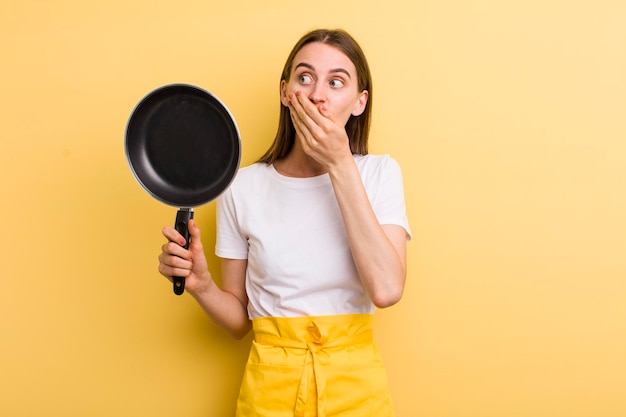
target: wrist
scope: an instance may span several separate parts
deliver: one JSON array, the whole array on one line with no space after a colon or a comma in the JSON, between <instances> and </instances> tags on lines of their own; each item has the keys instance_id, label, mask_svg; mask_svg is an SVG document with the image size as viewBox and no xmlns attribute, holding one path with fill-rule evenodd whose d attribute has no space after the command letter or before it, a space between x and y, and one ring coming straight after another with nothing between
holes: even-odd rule
<instances>
[{"instance_id":1,"label":"wrist","mask_svg":"<svg viewBox=\"0 0 626 417\"><path fill-rule=\"evenodd\" d=\"M204 298L211 295L210 294L218 288L210 273L208 272L197 278L197 284L187 290L194 298L199 299Z\"/></svg>"},{"instance_id":2,"label":"wrist","mask_svg":"<svg viewBox=\"0 0 626 417\"><path fill-rule=\"evenodd\" d=\"M330 176L331 180L346 179L355 174L359 175L358 168L355 162L353 155L350 153L336 162L336 163L328 167L328 172Z\"/></svg>"}]
</instances>

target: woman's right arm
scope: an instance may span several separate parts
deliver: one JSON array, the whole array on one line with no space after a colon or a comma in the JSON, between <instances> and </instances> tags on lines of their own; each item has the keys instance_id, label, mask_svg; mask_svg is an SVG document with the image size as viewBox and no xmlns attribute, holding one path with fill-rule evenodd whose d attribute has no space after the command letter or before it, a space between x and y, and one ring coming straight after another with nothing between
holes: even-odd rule
<instances>
[{"instance_id":1,"label":"woman's right arm","mask_svg":"<svg viewBox=\"0 0 626 417\"><path fill-rule=\"evenodd\" d=\"M173 276L185 277L185 288L194 298L213 321L225 329L235 338L239 339L246 335L251 328L251 323L247 314L247 296L245 290L245 279L247 264L247 260L233 259L222 259L222 289L215 283L209 271L200 236L200 230L192 219L188 224L190 236L189 249L183 249L184 239L174 228L167 226L163 229L163 235L169 240L162 248L162 252L159 256L159 272L171 281Z\"/></svg>"}]
</instances>

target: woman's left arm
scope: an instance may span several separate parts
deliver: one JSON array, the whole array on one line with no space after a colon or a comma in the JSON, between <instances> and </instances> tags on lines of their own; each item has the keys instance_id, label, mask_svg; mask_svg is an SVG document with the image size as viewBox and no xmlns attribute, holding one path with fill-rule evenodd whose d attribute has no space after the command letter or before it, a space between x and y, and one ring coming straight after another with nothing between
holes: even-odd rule
<instances>
[{"instance_id":1,"label":"woman's left arm","mask_svg":"<svg viewBox=\"0 0 626 417\"><path fill-rule=\"evenodd\" d=\"M372 302L379 308L388 307L398 302L402 296L406 277L406 231L401 226L380 224L375 214L364 187L359 170L350 151L348 138L344 126L333 120L332 115L323 114L305 95L296 93L289 96L292 121L304 152L326 168L329 174L342 215L354 261L362 282Z\"/></svg>"},{"instance_id":2,"label":"woman's left arm","mask_svg":"<svg viewBox=\"0 0 626 417\"><path fill-rule=\"evenodd\" d=\"M398 302L403 294L406 276L406 232L403 227L396 225L381 225L376 216L367 195L358 169L352 157L343 164L328 171L342 215L347 234L352 255L357 269L363 284L371 300L377 307L382 308L390 306Z\"/></svg>"}]
</instances>

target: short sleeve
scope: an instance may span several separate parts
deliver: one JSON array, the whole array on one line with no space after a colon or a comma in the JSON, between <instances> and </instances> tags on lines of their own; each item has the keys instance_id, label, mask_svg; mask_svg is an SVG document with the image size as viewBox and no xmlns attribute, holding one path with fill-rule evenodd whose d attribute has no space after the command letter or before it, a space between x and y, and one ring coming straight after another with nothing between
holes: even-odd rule
<instances>
[{"instance_id":1,"label":"short sleeve","mask_svg":"<svg viewBox=\"0 0 626 417\"><path fill-rule=\"evenodd\" d=\"M407 234L407 240L411 240L411 232L406 212L403 178L400 166L394 159L388 156L383 156L378 165L370 174L373 177L366 180L375 182L368 187L366 183L372 204L373 209L378 219L380 224L391 224L398 225L404 228Z\"/></svg>"},{"instance_id":2,"label":"short sleeve","mask_svg":"<svg viewBox=\"0 0 626 417\"><path fill-rule=\"evenodd\" d=\"M248 255L248 242L246 237L242 235L237 218L237 214L231 187L220 196L221 197L217 200L216 215L217 231L215 252L218 257L233 259L247 259Z\"/></svg>"}]
</instances>

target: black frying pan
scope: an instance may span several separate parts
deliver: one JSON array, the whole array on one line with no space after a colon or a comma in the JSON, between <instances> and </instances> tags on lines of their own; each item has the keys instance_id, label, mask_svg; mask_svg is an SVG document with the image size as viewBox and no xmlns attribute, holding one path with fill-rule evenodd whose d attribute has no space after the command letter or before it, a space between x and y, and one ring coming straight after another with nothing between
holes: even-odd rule
<instances>
[{"instance_id":1,"label":"black frying pan","mask_svg":"<svg viewBox=\"0 0 626 417\"><path fill-rule=\"evenodd\" d=\"M174 227L186 238L186 249L189 243L188 221L193 218L193 208L207 203L215 199L230 185L239 168L241 149L241 143L238 128L232 115L223 103L209 92L191 85L181 84L170 84L152 91L137 104L130 117L126 128L125 147L127 159L134 176L143 188L156 199L168 205L179 207ZM184 291L184 277L174 277L174 293L180 296Z\"/></svg>"}]
</instances>

